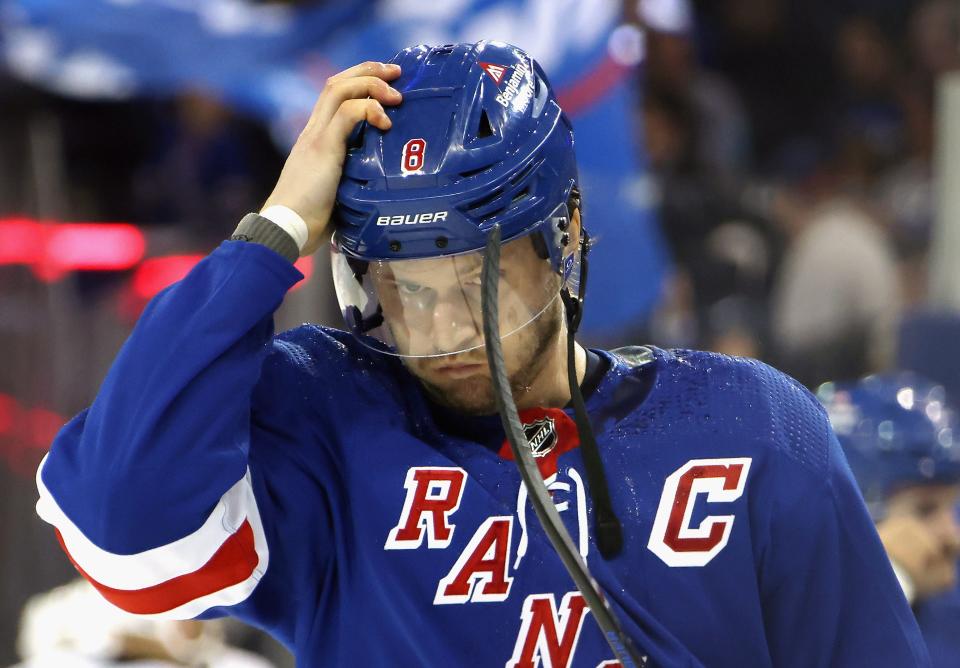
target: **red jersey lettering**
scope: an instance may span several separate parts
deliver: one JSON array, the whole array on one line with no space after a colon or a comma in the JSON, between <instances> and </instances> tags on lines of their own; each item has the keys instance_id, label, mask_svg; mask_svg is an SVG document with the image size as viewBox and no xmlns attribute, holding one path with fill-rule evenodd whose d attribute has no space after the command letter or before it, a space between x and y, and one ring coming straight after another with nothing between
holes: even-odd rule
<instances>
[{"instance_id":1,"label":"red jersey lettering","mask_svg":"<svg viewBox=\"0 0 960 668\"><path fill-rule=\"evenodd\" d=\"M703 566L710 562L727 544L734 521L734 515L709 515L696 527L690 526L697 495L706 494L707 503L729 503L739 498L743 493L751 459L745 458L692 460L670 475L666 480L647 547L671 567Z\"/></svg>"},{"instance_id":2,"label":"red jersey lettering","mask_svg":"<svg viewBox=\"0 0 960 668\"><path fill-rule=\"evenodd\" d=\"M508 555L511 543L513 516L496 516L487 518L477 530L449 573L439 581L434 604L460 604L469 602L494 602L507 600L512 580L508 573Z\"/></svg>"},{"instance_id":3,"label":"red jersey lettering","mask_svg":"<svg viewBox=\"0 0 960 668\"><path fill-rule=\"evenodd\" d=\"M385 544L384 549L415 549L420 547L426 534L428 549L442 549L450 545L455 527L448 519L459 508L467 473L460 467L413 467L408 470L404 484L406 496L398 524L391 530Z\"/></svg>"},{"instance_id":4,"label":"red jersey lettering","mask_svg":"<svg viewBox=\"0 0 960 668\"><path fill-rule=\"evenodd\" d=\"M524 602L521 627L512 657L506 664L506 668L568 668L571 664L587 608L585 600L579 592L570 592L564 595L558 612L553 594L537 594L528 596Z\"/></svg>"}]
</instances>

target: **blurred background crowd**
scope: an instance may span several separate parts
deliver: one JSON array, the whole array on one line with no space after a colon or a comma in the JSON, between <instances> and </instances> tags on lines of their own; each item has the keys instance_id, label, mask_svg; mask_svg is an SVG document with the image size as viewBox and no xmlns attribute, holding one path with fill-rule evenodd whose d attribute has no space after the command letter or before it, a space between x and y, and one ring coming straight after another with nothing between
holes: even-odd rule
<instances>
[{"instance_id":1,"label":"blurred background crowd","mask_svg":"<svg viewBox=\"0 0 960 668\"><path fill-rule=\"evenodd\" d=\"M407 28L425 20L421 3L398 0L345 3L356 13L333 16L341 36L314 35L319 55L298 58L299 73L315 89L347 59L389 58L364 25L405 24L394 39L404 42L487 36L513 41L544 58L548 75L562 79L595 53L577 43L590 37L603 53L598 67L562 83L578 135L578 153L607 144L622 152L616 190L601 170L584 166L585 223L598 238L593 262L603 267L586 305L593 318L587 342L607 346L641 343L707 349L766 360L811 387L906 366L923 372L955 394L960 391L960 326L931 286L944 233L938 226L938 203L947 187L937 173L943 82L960 69L960 3L954 0L602 0L575 3L578 22L565 21L569 2L459 0L437 10L421 33ZM259 209L279 172L299 117L274 113L189 71L176 81L117 92L101 67L65 83L41 72L45 48L36 28L56 33L55 3L4 0L0 2L0 97L0 569L0 666L31 659L28 597L67 582L75 573L34 513L33 473L61 423L90 402L106 369L147 300L225 238L243 214ZM280 330L306 320L339 324L323 252L299 265L309 279L290 296L277 318ZM68 14L89 3L82 29L133 58L175 42L114 44L124 37L109 22L93 31L94 5L131 13L150 5L175 7L174 0L62 2ZM189 665L163 644L180 631L124 627L121 636L153 639L131 656ZM246 5L277 12L332 11L337 1L261 3L209 0L224 22ZM228 639L287 666L283 651L251 632L227 626L211 632L219 648ZM537 17L548 26L526 43L511 19ZM468 30L456 22L470 12L483 18ZM49 598L32 602L32 614L49 614ZM65 606L84 592L58 589ZM183 627L191 642L207 632ZM450 13L447 33L435 16Z\"/></svg>"}]
</instances>

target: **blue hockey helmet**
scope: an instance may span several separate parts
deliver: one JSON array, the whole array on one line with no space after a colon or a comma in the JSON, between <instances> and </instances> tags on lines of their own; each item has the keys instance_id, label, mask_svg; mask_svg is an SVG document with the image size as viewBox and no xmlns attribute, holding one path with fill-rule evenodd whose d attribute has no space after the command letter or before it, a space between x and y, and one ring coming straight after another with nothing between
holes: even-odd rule
<instances>
[{"instance_id":1,"label":"blue hockey helmet","mask_svg":"<svg viewBox=\"0 0 960 668\"><path fill-rule=\"evenodd\" d=\"M869 376L855 383L826 383L818 389L817 396L826 407L833 427L867 503L875 517L882 516L884 501L899 488L915 484L940 483L952 484L960 481L960 432L956 414L948 405L943 387L910 372L894 372Z\"/></svg>"},{"instance_id":2,"label":"blue hockey helmet","mask_svg":"<svg viewBox=\"0 0 960 668\"><path fill-rule=\"evenodd\" d=\"M487 234L495 224L500 226L506 260L510 257L509 247L522 240L544 264L549 276L531 281L531 274L501 283L501 303L513 317L500 332L505 336L533 321L559 294L561 285L574 274L575 254L569 243L569 201L576 191L577 176L572 127L562 111L540 65L520 49L500 42L482 41L475 44L407 47L392 59L403 71L393 85L404 95L401 105L385 108L393 126L386 132L361 123L351 138L334 209L333 270L338 299L349 330L376 348L408 356L429 356L461 352L482 346L479 314L479 265ZM426 332L431 317L453 332L446 341L412 349L411 340ZM456 295L456 304L445 309L439 306L443 291ZM435 286L419 279L424 276L453 278ZM409 266L416 280L401 272ZM514 256L526 253L517 246Z\"/></svg>"}]
</instances>

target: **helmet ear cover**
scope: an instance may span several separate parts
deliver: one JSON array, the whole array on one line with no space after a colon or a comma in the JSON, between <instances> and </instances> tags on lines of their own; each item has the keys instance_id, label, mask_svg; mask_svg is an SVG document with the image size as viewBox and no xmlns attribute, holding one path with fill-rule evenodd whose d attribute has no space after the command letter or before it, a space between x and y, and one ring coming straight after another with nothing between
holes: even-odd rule
<instances>
[{"instance_id":1,"label":"helmet ear cover","mask_svg":"<svg viewBox=\"0 0 960 668\"><path fill-rule=\"evenodd\" d=\"M536 253L540 259L552 261L556 272L562 275L566 273L567 269L565 259L567 255L565 251L570 242L569 227L573 220L575 212L581 211L581 201L580 192L576 184L572 184L566 203L566 217L559 215L551 216L548 222L549 227L546 231L543 227L530 236ZM581 230L582 228L582 213L581 215Z\"/></svg>"}]
</instances>

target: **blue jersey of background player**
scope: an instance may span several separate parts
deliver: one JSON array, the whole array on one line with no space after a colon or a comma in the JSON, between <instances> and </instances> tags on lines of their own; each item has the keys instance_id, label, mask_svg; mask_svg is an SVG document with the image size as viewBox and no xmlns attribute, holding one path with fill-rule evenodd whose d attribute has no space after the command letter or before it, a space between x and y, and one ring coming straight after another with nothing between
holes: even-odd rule
<instances>
[{"instance_id":1,"label":"blue jersey of background player","mask_svg":"<svg viewBox=\"0 0 960 668\"><path fill-rule=\"evenodd\" d=\"M480 252L494 223L504 234L498 300L506 366L529 441L561 517L627 633L656 666L926 666L922 640L821 407L804 388L761 363L698 352L641 348L608 352L575 347L573 368L600 448L590 456L570 415L565 316L586 250L571 129L539 65L519 49L495 42L405 49L391 65L367 62L329 80L262 213L245 217L234 235L180 282L153 299L115 361L93 405L62 429L38 475L40 515L53 524L70 559L107 599L135 614L188 618L232 614L266 628L293 649L302 665L591 667L616 665L604 638L536 520L503 438L481 343ZM273 337L272 313L300 275L290 261L317 249L334 227L332 267L348 333L310 325ZM609 473L609 504L623 526L621 546L596 531L601 485L588 485L591 456Z\"/></svg>"},{"instance_id":2,"label":"blue jersey of background player","mask_svg":"<svg viewBox=\"0 0 960 668\"><path fill-rule=\"evenodd\" d=\"M935 666L956 666L960 657L960 592L957 588L957 560L960 555L960 526L957 516L960 493L960 423L948 404L943 387L909 372L873 375L855 383L827 383L818 390L879 531L883 543L904 589L915 611Z\"/></svg>"}]
</instances>

